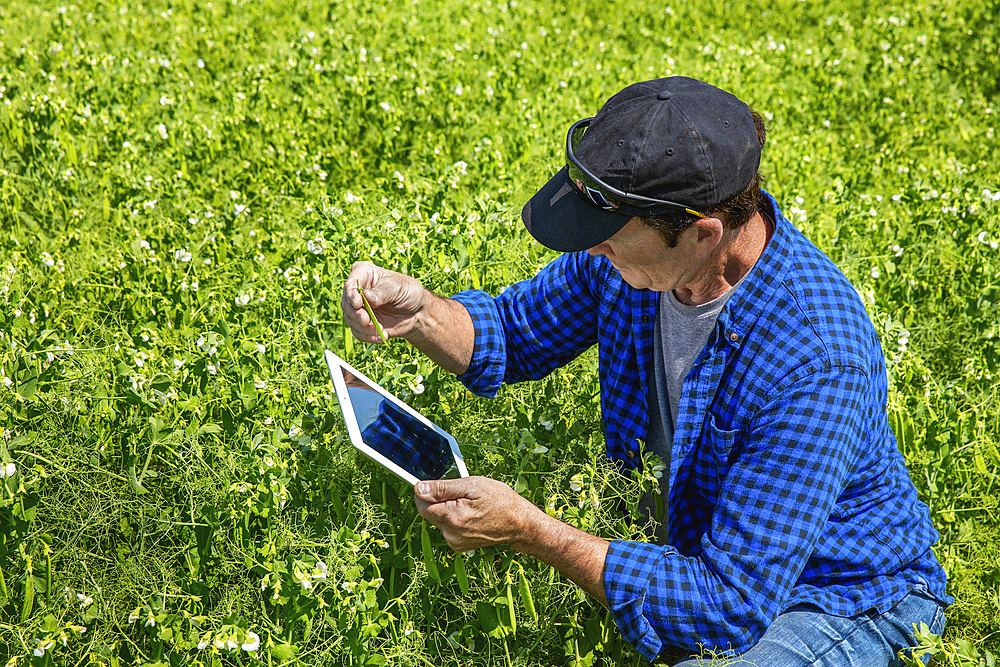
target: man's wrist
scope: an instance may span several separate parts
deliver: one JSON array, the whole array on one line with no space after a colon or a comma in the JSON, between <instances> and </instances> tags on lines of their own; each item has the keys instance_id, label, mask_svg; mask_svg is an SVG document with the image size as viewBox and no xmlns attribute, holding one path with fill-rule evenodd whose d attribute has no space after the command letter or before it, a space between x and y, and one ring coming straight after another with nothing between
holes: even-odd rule
<instances>
[{"instance_id":1,"label":"man's wrist","mask_svg":"<svg viewBox=\"0 0 1000 667\"><path fill-rule=\"evenodd\" d=\"M525 500L525 504L529 509L517 517L515 526L512 531L512 537L508 542L509 546L520 553L544 560L539 553L546 550L552 541L553 531L559 531L564 524L545 513L536 506Z\"/></svg>"},{"instance_id":2,"label":"man's wrist","mask_svg":"<svg viewBox=\"0 0 1000 667\"><path fill-rule=\"evenodd\" d=\"M421 286L422 291L419 309L414 314L411 329L402 336L412 345L423 352L433 361L449 372L460 375L467 371L471 362L475 333L471 317L464 305L457 301L437 295Z\"/></svg>"}]
</instances>

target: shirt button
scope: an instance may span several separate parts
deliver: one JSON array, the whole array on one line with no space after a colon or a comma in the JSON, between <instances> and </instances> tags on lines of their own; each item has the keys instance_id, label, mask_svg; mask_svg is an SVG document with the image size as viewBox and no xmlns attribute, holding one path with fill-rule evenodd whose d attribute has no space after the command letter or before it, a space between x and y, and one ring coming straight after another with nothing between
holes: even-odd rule
<instances>
[{"instance_id":1,"label":"shirt button","mask_svg":"<svg viewBox=\"0 0 1000 667\"><path fill-rule=\"evenodd\" d=\"M729 337L730 341L735 342L739 341L739 336L737 333L733 332L734 333L730 333Z\"/></svg>"}]
</instances>

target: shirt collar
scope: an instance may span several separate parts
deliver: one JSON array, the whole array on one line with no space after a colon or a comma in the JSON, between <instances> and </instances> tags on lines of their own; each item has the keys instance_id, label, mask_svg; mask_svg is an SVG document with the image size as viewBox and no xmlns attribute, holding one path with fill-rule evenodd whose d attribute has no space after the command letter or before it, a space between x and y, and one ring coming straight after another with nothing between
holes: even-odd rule
<instances>
[{"instance_id":1,"label":"shirt collar","mask_svg":"<svg viewBox=\"0 0 1000 667\"><path fill-rule=\"evenodd\" d=\"M761 191L765 198L762 204L763 213L769 216L774 223L774 231L771 238L760 257L720 313L718 322L724 332L736 336L735 341L742 341L745 334L754 324L778 287L782 282L792 258L790 248L793 243L792 237L796 231L792 223L786 219L773 197L765 191Z\"/></svg>"}]
</instances>

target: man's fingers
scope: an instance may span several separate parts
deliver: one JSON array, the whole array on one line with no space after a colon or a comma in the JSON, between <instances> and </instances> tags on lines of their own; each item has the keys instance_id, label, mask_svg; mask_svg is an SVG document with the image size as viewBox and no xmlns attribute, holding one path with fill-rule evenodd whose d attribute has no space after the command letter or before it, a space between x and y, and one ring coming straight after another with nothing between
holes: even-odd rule
<instances>
[{"instance_id":1,"label":"man's fingers","mask_svg":"<svg viewBox=\"0 0 1000 667\"><path fill-rule=\"evenodd\" d=\"M415 498L420 501L430 504L465 498L473 498L478 496L473 491L476 484L476 477L470 477L456 479L420 481L414 486Z\"/></svg>"}]
</instances>

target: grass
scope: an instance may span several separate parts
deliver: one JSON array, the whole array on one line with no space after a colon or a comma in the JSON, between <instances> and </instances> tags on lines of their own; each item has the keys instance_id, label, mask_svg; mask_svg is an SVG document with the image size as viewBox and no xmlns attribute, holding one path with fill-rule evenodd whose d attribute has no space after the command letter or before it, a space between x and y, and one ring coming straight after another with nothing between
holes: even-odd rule
<instances>
[{"instance_id":1,"label":"grass","mask_svg":"<svg viewBox=\"0 0 1000 667\"><path fill-rule=\"evenodd\" d=\"M475 286L494 292L529 275L554 254L529 241L517 218L522 202L558 167L564 129L632 81L675 74L699 77L730 90L766 115L771 133L763 164L769 188L789 215L853 279L881 333L891 373L890 416L919 491L942 535L937 548L956 598L944 638L925 640L941 664L976 664L975 652L996 651L1000 624L997 475L1000 441L995 377L1000 356L1000 170L996 163L1000 34L995 6L963 0L909 4L771 2L570 8L535 2L323 3L311 0L33 3L15 0L0 7L0 460L17 470L0 481L0 654L19 664L442 664L642 664L606 614L548 568L490 548L465 559L469 593L459 584L455 558L435 531L430 533L438 579L429 578L410 492L347 449L321 361L325 346L397 390L459 437L472 470L508 481L542 507L606 536L633 536L640 528L612 508L635 501L647 480L623 478L603 463L594 357L588 354L545 381L505 389L494 402L477 399L398 341L376 349L352 342L341 321L338 297L351 262L366 259L413 275L444 294ZM535 621L520 597L521 566L538 613ZM420 374L426 391L410 394Z\"/></svg>"}]
</instances>

